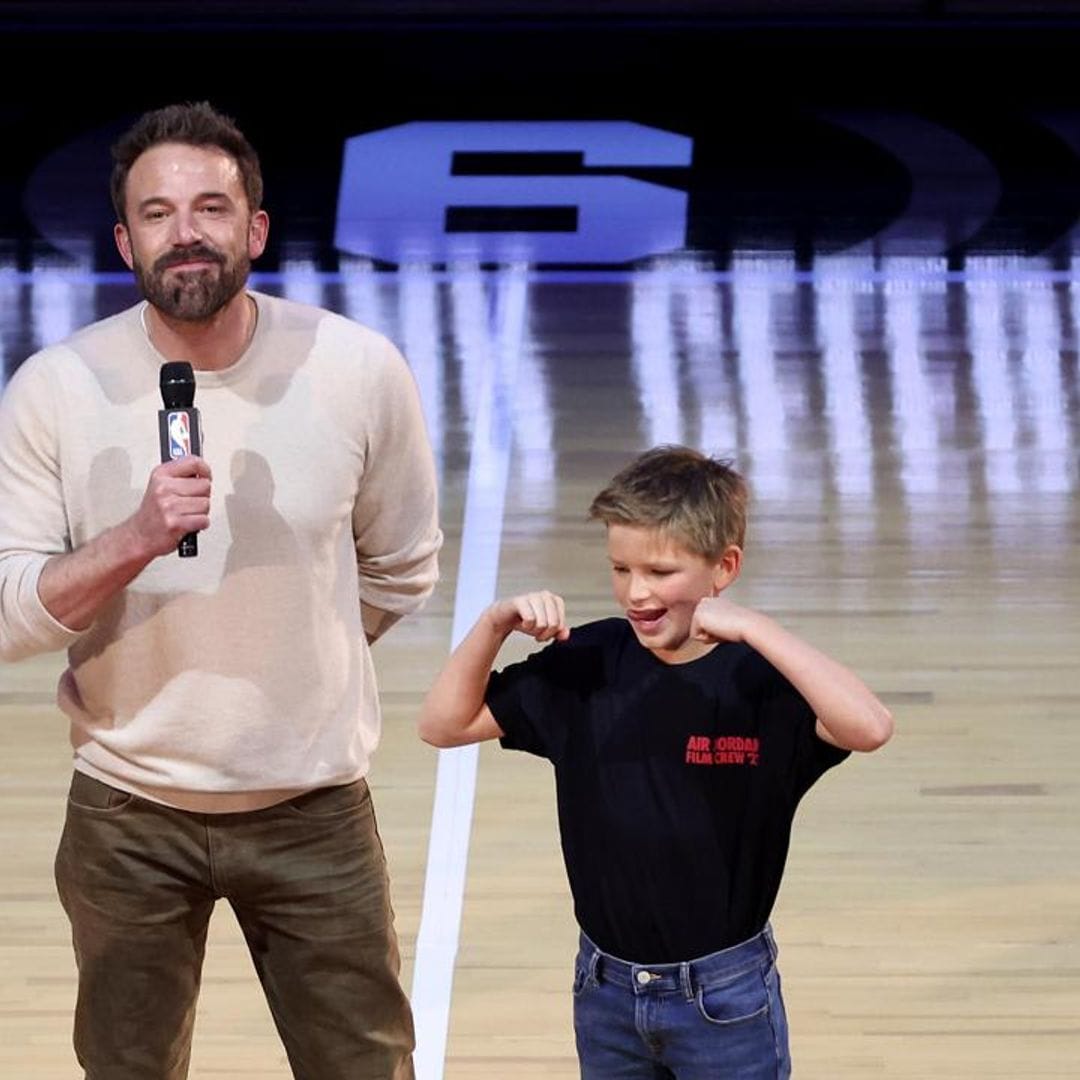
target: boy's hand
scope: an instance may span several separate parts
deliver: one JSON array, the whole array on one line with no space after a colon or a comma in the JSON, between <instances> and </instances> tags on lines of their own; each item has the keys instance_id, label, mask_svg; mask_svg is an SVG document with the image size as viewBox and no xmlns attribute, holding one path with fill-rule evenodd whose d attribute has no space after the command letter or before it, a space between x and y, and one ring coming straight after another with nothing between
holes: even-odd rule
<instances>
[{"instance_id":1,"label":"boy's hand","mask_svg":"<svg viewBox=\"0 0 1080 1080\"><path fill-rule=\"evenodd\" d=\"M566 624L564 600L547 589L497 601L489 609L489 617L497 634L505 636L515 630L525 633L540 642L552 640L566 640L571 632Z\"/></svg>"},{"instance_id":2,"label":"boy's hand","mask_svg":"<svg viewBox=\"0 0 1080 1080\"><path fill-rule=\"evenodd\" d=\"M696 640L709 643L724 642L738 642L746 640L747 631L754 614L750 609L740 606L721 596L704 598L698 603L691 622L690 636Z\"/></svg>"}]
</instances>

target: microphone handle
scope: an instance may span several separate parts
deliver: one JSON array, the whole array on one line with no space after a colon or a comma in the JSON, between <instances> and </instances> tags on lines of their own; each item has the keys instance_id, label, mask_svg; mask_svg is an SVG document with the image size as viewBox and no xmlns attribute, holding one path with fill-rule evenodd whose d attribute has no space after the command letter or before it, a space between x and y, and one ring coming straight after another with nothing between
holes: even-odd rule
<instances>
[{"instance_id":1,"label":"microphone handle","mask_svg":"<svg viewBox=\"0 0 1080 1080\"><path fill-rule=\"evenodd\" d=\"M199 410L192 405L161 409L158 414L159 424L159 438L162 463L189 454L200 455L202 448L201 420ZM184 534L178 543L177 552L180 557L194 557L198 555L197 533ZM177 426L173 427L176 420L183 421Z\"/></svg>"}]
</instances>

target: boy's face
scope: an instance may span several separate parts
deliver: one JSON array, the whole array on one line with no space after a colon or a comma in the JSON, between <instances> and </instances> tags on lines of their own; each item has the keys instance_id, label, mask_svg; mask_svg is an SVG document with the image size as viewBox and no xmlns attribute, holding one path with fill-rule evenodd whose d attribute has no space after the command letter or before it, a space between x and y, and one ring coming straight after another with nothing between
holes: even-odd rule
<instances>
[{"instance_id":1,"label":"boy's face","mask_svg":"<svg viewBox=\"0 0 1080 1080\"><path fill-rule=\"evenodd\" d=\"M724 556L717 561L691 551L657 528L613 523L608 526L607 543L616 600L623 608L640 643L667 663L679 663L697 659L713 646L689 638L691 623L698 601L717 594L737 576L739 563Z\"/></svg>"}]
</instances>

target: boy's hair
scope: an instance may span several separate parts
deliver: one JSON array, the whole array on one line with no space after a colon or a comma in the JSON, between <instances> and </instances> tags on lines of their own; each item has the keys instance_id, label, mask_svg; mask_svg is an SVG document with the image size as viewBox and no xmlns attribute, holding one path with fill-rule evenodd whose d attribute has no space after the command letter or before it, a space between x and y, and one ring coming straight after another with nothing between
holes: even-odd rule
<instances>
[{"instance_id":1,"label":"boy's hair","mask_svg":"<svg viewBox=\"0 0 1080 1080\"><path fill-rule=\"evenodd\" d=\"M719 557L730 545L744 546L749 487L729 461L711 457L685 446L663 445L646 451L618 473L590 504L589 517L605 522L657 528L691 551L710 559Z\"/></svg>"},{"instance_id":2,"label":"boy's hair","mask_svg":"<svg viewBox=\"0 0 1080 1080\"><path fill-rule=\"evenodd\" d=\"M111 148L114 163L110 184L111 197L118 220L126 225L125 194L126 181L132 165L143 153L155 146L166 143L177 143L200 147L211 147L223 151L236 161L242 180L250 213L261 209L263 194L263 182L257 153L231 118L217 111L206 101L194 103L175 104L145 113Z\"/></svg>"}]
</instances>

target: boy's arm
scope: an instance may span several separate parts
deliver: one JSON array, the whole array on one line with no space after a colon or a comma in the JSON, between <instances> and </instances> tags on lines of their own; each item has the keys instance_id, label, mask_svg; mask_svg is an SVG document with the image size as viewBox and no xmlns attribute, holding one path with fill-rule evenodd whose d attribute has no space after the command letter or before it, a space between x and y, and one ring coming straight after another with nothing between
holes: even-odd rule
<instances>
[{"instance_id":1,"label":"boy's arm","mask_svg":"<svg viewBox=\"0 0 1080 1080\"><path fill-rule=\"evenodd\" d=\"M703 641L743 641L750 645L784 675L807 701L817 717L817 733L824 740L844 749L871 752L886 743L893 732L893 719L889 711L866 685L850 670L788 631L768 616L739 606L721 597L711 597L699 602L691 629L692 636Z\"/></svg>"},{"instance_id":2,"label":"boy's arm","mask_svg":"<svg viewBox=\"0 0 1080 1080\"><path fill-rule=\"evenodd\" d=\"M451 654L425 698L418 723L419 734L424 741L439 747L453 747L500 737L504 734L483 699L491 670L500 648L512 631L519 630L541 642L569 637L562 598L545 590L495 602L483 612L469 633Z\"/></svg>"}]
</instances>

